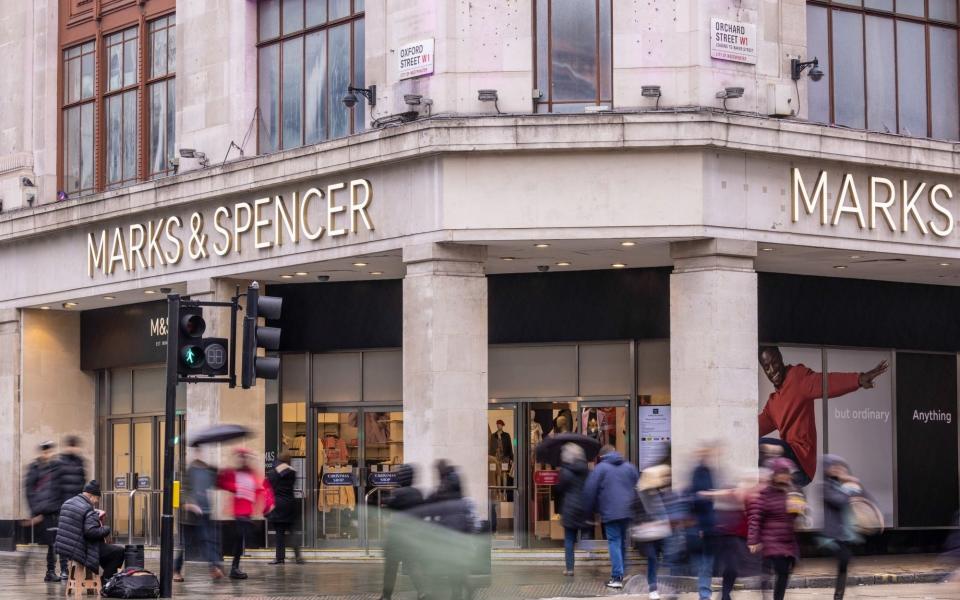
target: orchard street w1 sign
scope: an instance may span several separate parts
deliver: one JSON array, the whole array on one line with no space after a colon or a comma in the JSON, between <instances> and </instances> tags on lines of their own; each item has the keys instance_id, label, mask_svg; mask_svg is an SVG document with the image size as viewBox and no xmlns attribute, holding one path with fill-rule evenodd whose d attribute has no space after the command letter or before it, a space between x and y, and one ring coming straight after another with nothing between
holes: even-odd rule
<instances>
[{"instance_id":1,"label":"orchard street w1 sign","mask_svg":"<svg viewBox=\"0 0 960 600\"><path fill-rule=\"evenodd\" d=\"M711 18L711 57L715 59L752 64L757 64L757 36L755 24L735 22L719 18Z\"/></svg>"}]
</instances>

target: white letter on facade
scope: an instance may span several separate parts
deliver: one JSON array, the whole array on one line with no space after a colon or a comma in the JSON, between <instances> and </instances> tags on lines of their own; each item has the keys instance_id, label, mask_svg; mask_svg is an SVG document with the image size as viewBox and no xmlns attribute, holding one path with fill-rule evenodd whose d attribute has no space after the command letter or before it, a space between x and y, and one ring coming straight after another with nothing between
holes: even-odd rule
<instances>
[{"instance_id":1,"label":"white letter on facade","mask_svg":"<svg viewBox=\"0 0 960 600\"><path fill-rule=\"evenodd\" d=\"M801 177L799 169L795 167L791 169L792 183L792 218L793 222L798 222L800 216L799 212L800 208L799 205L801 197L807 214L813 214L818 202L820 203L820 217L821 225L826 225L828 221L827 214L827 209L825 197L825 190L827 183L827 175L826 171L821 171L818 176L815 186L812 198L808 194Z\"/></svg>"}]
</instances>

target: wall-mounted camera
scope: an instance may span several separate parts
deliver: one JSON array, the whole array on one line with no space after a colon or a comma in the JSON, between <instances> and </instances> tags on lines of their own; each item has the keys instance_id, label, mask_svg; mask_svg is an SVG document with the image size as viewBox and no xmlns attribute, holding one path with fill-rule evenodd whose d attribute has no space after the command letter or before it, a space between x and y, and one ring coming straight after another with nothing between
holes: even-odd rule
<instances>
[{"instance_id":1,"label":"wall-mounted camera","mask_svg":"<svg viewBox=\"0 0 960 600\"><path fill-rule=\"evenodd\" d=\"M537 270L541 272L548 272L550 268L548 265L537 265Z\"/></svg>"}]
</instances>

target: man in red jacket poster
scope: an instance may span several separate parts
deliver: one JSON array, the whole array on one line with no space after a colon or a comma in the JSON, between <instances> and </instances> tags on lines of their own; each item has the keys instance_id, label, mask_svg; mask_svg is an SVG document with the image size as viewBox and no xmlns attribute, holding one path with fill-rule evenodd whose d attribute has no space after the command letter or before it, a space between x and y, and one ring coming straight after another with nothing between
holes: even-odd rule
<instances>
[{"instance_id":1,"label":"man in red jacket poster","mask_svg":"<svg viewBox=\"0 0 960 600\"><path fill-rule=\"evenodd\" d=\"M824 374L810 369L803 364L785 365L780 349L775 346L760 347L759 356L760 366L774 388L758 418L760 444L781 445L785 457L794 461L800 469L795 476L795 484L802 486L809 484L816 474L818 445L814 401L824 396ZM826 377L827 398L839 397L862 388L869 389L873 387L875 379L888 370L888 363L884 359L871 370L859 373L828 373ZM774 431L779 431L780 440L763 437Z\"/></svg>"}]
</instances>

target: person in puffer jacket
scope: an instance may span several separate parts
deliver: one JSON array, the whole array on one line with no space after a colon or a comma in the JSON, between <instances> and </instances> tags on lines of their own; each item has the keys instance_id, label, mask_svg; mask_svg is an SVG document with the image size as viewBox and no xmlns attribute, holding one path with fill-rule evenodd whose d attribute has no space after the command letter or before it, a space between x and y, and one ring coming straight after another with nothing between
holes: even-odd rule
<instances>
[{"instance_id":1,"label":"person in puffer jacket","mask_svg":"<svg viewBox=\"0 0 960 600\"><path fill-rule=\"evenodd\" d=\"M102 567L103 571L101 579L103 584L118 571L124 560L124 550L122 546L107 544L104 539L112 533L110 527L102 524L103 511L97 510L101 494L100 487L97 481L93 480L86 484L81 493L66 501L62 506L56 540L56 549L62 558L80 563L96 573Z\"/></svg>"},{"instance_id":2,"label":"person in puffer jacket","mask_svg":"<svg viewBox=\"0 0 960 600\"><path fill-rule=\"evenodd\" d=\"M625 459L614 447L607 445L600 450L598 463L587 479L584 490L584 498L585 506L594 508L591 512L599 513L608 543L611 566L611 579L605 584L610 588L623 589L624 562L627 546L627 528L633 516L636 494L635 488L639 478L639 470Z\"/></svg>"},{"instance_id":3,"label":"person in puffer jacket","mask_svg":"<svg viewBox=\"0 0 960 600\"><path fill-rule=\"evenodd\" d=\"M69 436L65 439L62 453L57 457L56 476L61 495L61 504L81 493L86 482L85 462L80 453L81 440L76 436Z\"/></svg>"},{"instance_id":4,"label":"person in puffer jacket","mask_svg":"<svg viewBox=\"0 0 960 600\"><path fill-rule=\"evenodd\" d=\"M794 491L792 475L793 465L788 459L780 458L772 460L768 465L772 473L770 483L764 487L750 503L748 510L748 546L751 553L761 553L765 572L768 577L771 572L775 575L774 592L774 600L780 600L784 598L790 575L799 556L799 549L795 533L795 521L798 514L790 509L788 495ZM770 581L766 580L763 587L767 588Z\"/></svg>"},{"instance_id":5,"label":"person in puffer jacket","mask_svg":"<svg viewBox=\"0 0 960 600\"><path fill-rule=\"evenodd\" d=\"M55 570L56 566L55 540L57 533L59 512L63 501L58 483L57 464L54 454L54 442L48 440L39 446L40 454L29 466L24 483L24 487L32 517L31 522L39 533L39 541L47 545L45 582L56 582L66 578L66 560L61 557L60 562L61 574L57 575Z\"/></svg>"}]
</instances>

